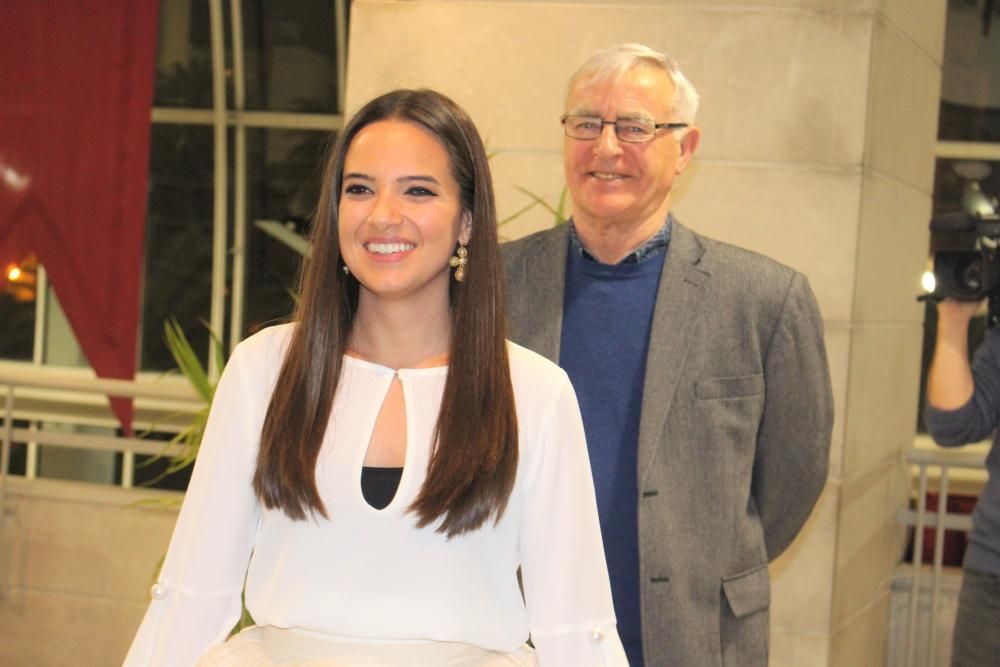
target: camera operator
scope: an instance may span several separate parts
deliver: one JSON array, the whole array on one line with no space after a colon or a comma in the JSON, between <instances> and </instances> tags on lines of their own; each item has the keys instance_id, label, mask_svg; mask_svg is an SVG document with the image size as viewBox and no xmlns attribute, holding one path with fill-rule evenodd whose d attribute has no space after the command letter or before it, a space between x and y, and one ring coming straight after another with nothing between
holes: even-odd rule
<instances>
[{"instance_id":1,"label":"camera operator","mask_svg":"<svg viewBox=\"0 0 1000 667\"><path fill-rule=\"evenodd\" d=\"M936 345L928 377L925 422L934 440L942 446L955 446L979 441L993 432L993 443L986 462L989 477L973 514L973 529L963 565L964 573L953 637L952 667L981 667L985 665L1000 665L1000 448L997 427L1000 422L1000 327L989 329L970 367L968 349L968 325L982 303L946 298L939 302Z\"/></svg>"}]
</instances>

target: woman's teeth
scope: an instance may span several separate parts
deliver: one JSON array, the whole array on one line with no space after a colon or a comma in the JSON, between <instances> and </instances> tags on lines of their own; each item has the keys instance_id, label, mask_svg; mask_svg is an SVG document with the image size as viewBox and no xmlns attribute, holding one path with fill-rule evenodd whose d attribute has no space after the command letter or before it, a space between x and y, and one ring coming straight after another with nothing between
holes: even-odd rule
<instances>
[{"instance_id":1,"label":"woman's teeth","mask_svg":"<svg viewBox=\"0 0 1000 667\"><path fill-rule=\"evenodd\" d=\"M386 255L408 251L413 249L416 245L409 243L368 243L364 245L368 251L375 254Z\"/></svg>"}]
</instances>

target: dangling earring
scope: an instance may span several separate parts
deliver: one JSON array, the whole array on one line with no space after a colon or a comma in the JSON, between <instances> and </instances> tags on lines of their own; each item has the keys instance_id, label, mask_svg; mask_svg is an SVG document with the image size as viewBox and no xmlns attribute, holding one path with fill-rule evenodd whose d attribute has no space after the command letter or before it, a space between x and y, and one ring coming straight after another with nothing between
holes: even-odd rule
<instances>
[{"instance_id":1,"label":"dangling earring","mask_svg":"<svg viewBox=\"0 0 1000 667\"><path fill-rule=\"evenodd\" d=\"M342 265L342 270L345 275L350 275L350 270L346 263Z\"/></svg>"},{"instance_id":2,"label":"dangling earring","mask_svg":"<svg viewBox=\"0 0 1000 667\"><path fill-rule=\"evenodd\" d=\"M454 276L455 280L460 283L463 281L465 276L468 252L466 246L460 242L455 255L450 258L449 265L455 269Z\"/></svg>"}]
</instances>

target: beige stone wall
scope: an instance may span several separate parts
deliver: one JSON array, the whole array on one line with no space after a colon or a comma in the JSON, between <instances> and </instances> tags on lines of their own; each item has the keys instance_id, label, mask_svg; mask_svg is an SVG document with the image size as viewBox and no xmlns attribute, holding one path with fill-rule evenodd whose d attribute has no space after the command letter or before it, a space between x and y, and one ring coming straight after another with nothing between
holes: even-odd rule
<instances>
[{"instance_id":1,"label":"beige stone wall","mask_svg":"<svg viewBox=\"0 0 1000 667\"><path fill-rule=\"evenodd\" d=\"M176 517L176 511L137 506L136 501L180 496L166 492L130 491L90 484L8 478L0 534L0 665L7 667L116 667L121 664L148 603L148 593L158 562L165 552Z\"/></svg>"},{"instance_id":2,"label":"beige stone wall","mask_svg":"<svg viewBox=\"0 0 1000 667\"><path fill-rule=\"evenodd\" d=\"M944 1L882 0L873 16L859 218L855 224L858 237L846 372L845 429L840 461L836 559L831 625L831 665L885 664L881 653L873 654L876 644L883 650L889 604L889 577L902 549L903 534L894 522L894 511L904 503L909 489L905 470L899 463L899 452L911 445L916 418L923 311L913 300L926 256L926 225L930 212L943 42Z\"/></svg>"},{"instance_id":3,"label":"beige stone wall","mask_svg":"<svg viewBox=\"0 0 1000 667\"><path fill-rule=\"evenodd\" d=\"M923 313L914 300L925 259L940 78L945 0L739 0L634 2L515 2L357 0L353 3L347 97L349 111L378 93L397 87L431 86L451 95L472 114L490 148L501 218L531 202L518 188L527 188L555 204L563 185L559 120L567 76L592 50L624 41L640 41L668 53L680 63L703 97L698 123L705 132L697 158L680 183L674 209L684 222L708 235L764 252L808 274L824 314L837 410L829 484L803 535L773 567L772 665L884 665L889 578L902 550L902 535L893 518L907 491L899 454L913 442ZM550 224L550 215L537 209L502 227L502 234L512 239Z\"/></svg>"}]
</instances>

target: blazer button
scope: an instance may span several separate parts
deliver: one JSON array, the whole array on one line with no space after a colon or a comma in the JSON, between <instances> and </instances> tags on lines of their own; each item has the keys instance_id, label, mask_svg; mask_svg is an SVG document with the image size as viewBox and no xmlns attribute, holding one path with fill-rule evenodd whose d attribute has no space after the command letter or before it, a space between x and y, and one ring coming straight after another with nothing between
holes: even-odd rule
<instances>
[{"instance_id":1,"label":"blazer button","mask_svg":"<svg viewBox=\"0 0 1000 667\"><path fill-rule=\"evenodd\" d=\"M604 634L603 630L599 627L594 627L591 633L591 639L595 642L600 642L604 640Z\"/></svg>"},{"instance_id":2,"label":"blazer button","mask_svg":"<svg viewBox=\"0 0 1000 667\"><path fill-rule=\"evenodd\" d=\"M167 589L162 583L158 582L151 586L150 593L152 598L159 600L164 599L167 595Z\"/></svg>"}]
</instances>

